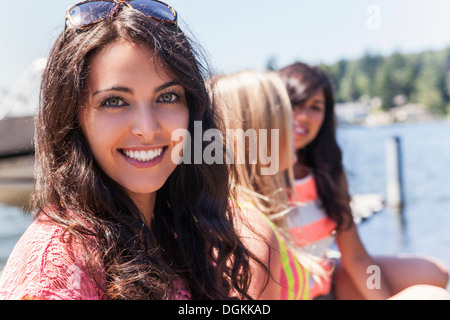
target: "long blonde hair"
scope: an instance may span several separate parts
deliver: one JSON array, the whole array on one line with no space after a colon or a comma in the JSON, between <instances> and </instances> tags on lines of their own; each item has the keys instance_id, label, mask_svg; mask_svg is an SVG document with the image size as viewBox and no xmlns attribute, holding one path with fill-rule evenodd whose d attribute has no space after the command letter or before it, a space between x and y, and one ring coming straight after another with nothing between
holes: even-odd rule
<instances>
[{"instance_id":1,"label":"long blonde hair","mask_svg":"<svg viewBox=\"0 0 450 320\"><path fill-rule=\"evenodd\" d=\"M285 192L293 187L292 155L290 151L292 138L292 126L287 124L292 123L291 104L285 86L278 74L271 72L262 72L249 70L232 74L215 76L211 84L216 106L220 107L223 114L226 129L241 130L246 133L250 128L259 133L259 130L266 130L268 139L266 144L258 144L258 155L267 154L269 150L273 150L272 139L273 128L279 132L279 148L285 161L290 161L287 170L279 170L273 174L262 175L261 170L267 166L260 161L252 162L249 156L249 146L245 144L245 135L239 135L227 136L227 149L234 157L237 175L235 183L235 187L246 194L252 201L255 207L269 217L289 209L289 195L293 192ZM238 165L239 147L245 146L246 163ZM279 155L271 154L272 161L278 161ZM262 138L258 135L258 141ZM231 145L234 149L230 150Z\"/></svg>"},{"instance_id":2,"label":"long blonde hair","mask_svg":"<svg viewBox=\"0 0 450 320\"><path fill-rule=\"evenodd\" d=\"M226 129L243 130L253 129L257 131L261 129L267 130L269 136L272 129L279 129L279 151L286 167L271 175L260 175L261 171L264 167L260 160L255 163L235 164L234 170L235 178L232 184L236 193L246 201L250 201L257 209L273 221L279 231L283 235L292 251L296 253L298 259L313 275L320 282L316 275L323 275L324 270L319 264L317 258L294 245L287 230L286 217L287 213L296 208L297 200L294 190L293 159L292 109L287 90L281 78L277 73L246 70L234 74L218 75L212 78L209 84L214 104L221 109ZM230 152L230 148L234 148L245 145L245 153L248 158L249 148L244 144L245 136L227 136L227 150L233 155L236 161L238 150ZM268 143L259 147L266 148L271 148L270 138Z\"/></svg>"}]
</instances>

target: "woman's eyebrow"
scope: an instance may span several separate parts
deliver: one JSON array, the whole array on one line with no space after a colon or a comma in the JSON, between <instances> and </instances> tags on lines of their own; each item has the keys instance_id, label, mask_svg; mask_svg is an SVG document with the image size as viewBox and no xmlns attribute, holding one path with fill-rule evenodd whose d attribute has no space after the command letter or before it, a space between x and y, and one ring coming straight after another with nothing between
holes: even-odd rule
<instances>
[{"instance_id":1,"label":"woman's eyebrow","mask_svg":"<svg viewBox=\"0 0 450 320\"><path fill-rule=\"evenodd\" d=\"M314 103L325 104L325 100L321 99L316 99L313 101Z\"/></svg>"},{"instance_id":2,"label":"woman's eyebrow","mask_svg":"<svg viewBox=\"0 0 450 320\"><path fill-rule=\"evenodd\" d=\"M134 94L133 90L127 87L121 86L112 86L114 87L98 90L93 93L93 97L94 96L103 92L114 91L122 92L132 94ZM181 85L179 82L175 81L170 81L168 82L163 84L157 87L154 91L157 92L161 91L167 88L174 86Z\"/></svg>"},{"instance_id":3,"label":"woman's eyebrow","mask_svg":"<svg viewBox=\"0 0 450 320\"><path fill-rule=\"evenodd\" d=\"M170 87L175 86L182 85L179 82L175 81L170 81L161 85L155 89L155 92L158 92Z\"/></svg>"},{"instance_id":4,"label":"woman's eyebrow","mask_svg":"<svg viewBox=\"0 0 450 320\"><path fill-rule=\"evenodd\" d=\"M102 89L94 92L93 95L94 96L103 92L113 91L117 91L126 93L133 94L133 90L127 87L119 86L115 86L110 88L104 89Z\"/></svg>"}]
</instances>

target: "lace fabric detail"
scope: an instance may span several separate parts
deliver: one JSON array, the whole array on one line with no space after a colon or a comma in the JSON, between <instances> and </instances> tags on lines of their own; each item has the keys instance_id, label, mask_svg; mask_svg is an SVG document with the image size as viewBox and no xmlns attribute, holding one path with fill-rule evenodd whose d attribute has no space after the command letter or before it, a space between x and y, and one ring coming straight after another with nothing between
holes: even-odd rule
<instances>
[{"instance_id":1,"label":"lace fabric detail","mask_svg":"<svg viewBox=\"0 0 450 320\"><path fill-rule=\"evenodd\" d=\"M98 274L101 281L95 281L82 258L86 255L84 247L75 241L66 242L63 238L64 229L49 222L35 221L27 229L14 248L10 256L0 279L0 300L102 300L107 299L104 289L106 285L105 273L102 266L99 266ZM175 280L172 289L175 300L187 300L191 299L190 291L184 286L182 280ZM91 250L90 255L95 252L94 242Z\"/></svg>"},{"instance_id":2,"label":"lace fabric detail","mask_svg":"<svg viewBox=\"0 0 450 320\"><path fill-rule=\"evenodd\" d=\"M84 256L83 246L75 241L66 243L62 238L63 232L62 228L50 223L35 221L29 227L16 245L9 258L0 280L0 299L25 300L99 300L104 298L104 294L87 270L86 266L80 258Z\"/></svg>"}]
</instances>

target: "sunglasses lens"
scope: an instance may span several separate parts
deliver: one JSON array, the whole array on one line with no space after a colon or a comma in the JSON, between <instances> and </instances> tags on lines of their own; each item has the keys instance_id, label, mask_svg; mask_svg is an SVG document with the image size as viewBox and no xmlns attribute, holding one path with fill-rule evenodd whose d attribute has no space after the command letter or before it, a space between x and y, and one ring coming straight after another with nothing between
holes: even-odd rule
<instances>
[{"instance_id":1,"label":"sunglasses lens","mask_svg":"<svg viewBox=\"0 0 450 320\"><path fill-rule=\"evenodd\" d=\"M133 8L143 13L148 16L153 18L171 22L176 22L177 18L176 13L169 8L166 4L157 1L147 0L132 0L128 2Z\"/></svg>"},{"instance_id":2,"label":"sunglasses lens","mask_svg":"<svg viewBox=\"0 0 450 320\"><path fill-rule=\"evenodd\" d=\"M98 21L102 20L106 18L112 14L114 10L116 5L112 2L102 1L92 1L90 2L83 3L73 7L68 12L71 18L71 22L77 26L80 27L86 26Z\"/></svg>"}]
</instances>

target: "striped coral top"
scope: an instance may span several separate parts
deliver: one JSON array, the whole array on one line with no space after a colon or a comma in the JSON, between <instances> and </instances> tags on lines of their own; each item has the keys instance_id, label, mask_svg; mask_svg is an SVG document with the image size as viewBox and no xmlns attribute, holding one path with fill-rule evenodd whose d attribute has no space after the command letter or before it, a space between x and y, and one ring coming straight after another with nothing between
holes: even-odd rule
<instances>
[{"instance_id":1,"label":"striped coral top","mask_svg":"<svg viewBox=\"0 0 450 320\"><path fill-rule=\"evenodd\" d=\"M261 215L270 226L274 233L279 245L282 265L279 277L280 287L281 290L280 295L281 300L309 300L309 271L300 263L295 255L289 247L286 241L272 222L252 204L241 199L236 202L237 206L242 210L250 211L253 214Z\"/></svg>"},{"instance_id":2,"label":"striped coral top","mask_svg":"<svg viewBox=\"0 0 450 320\"><path fill-rule=\"evenodd\" d=\"M311 298L328 293L331 287L331 276L332 266L330 262L327 258L327 253L335 243L335 235L337 226L335 222L327 216L322 207L318 196L317 189L314 177L311 172L309 175L302 179L295 180L295 189L298 200L300 204L296 209L291 211L286 217L286 221L291 239L295 245L302 248L307 252L317 257L322 260L322 265L328 276L321 277L321 281L315 281L313 277L310 277L310 294Z\"/></svg>"}]
</instances>

